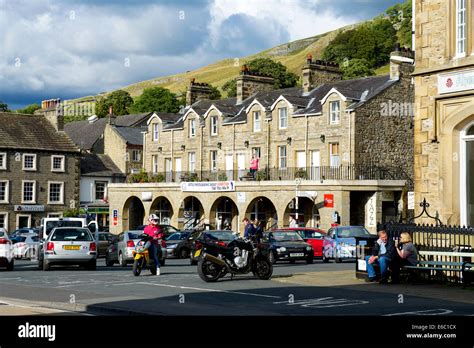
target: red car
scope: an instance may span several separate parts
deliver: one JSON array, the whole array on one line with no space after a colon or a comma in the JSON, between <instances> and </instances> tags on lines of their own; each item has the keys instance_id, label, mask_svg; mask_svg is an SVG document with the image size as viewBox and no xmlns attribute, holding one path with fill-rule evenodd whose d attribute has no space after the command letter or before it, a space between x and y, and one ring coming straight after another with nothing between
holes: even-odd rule
<instances>
[{"instance_id":1,"label":"red car","mask_svg":"<svg viewBox=\"0 0 474 348\"><path fill-rule=\"evenodd\" d=\"M313 228L300 227L296 228L278 228L278 230L296 231L304 240L312 246L314 253L314 257L322 258L323 254L323 242L325 235L326 237L326 232L317 228Z\"/></svg>"}]
</instances>

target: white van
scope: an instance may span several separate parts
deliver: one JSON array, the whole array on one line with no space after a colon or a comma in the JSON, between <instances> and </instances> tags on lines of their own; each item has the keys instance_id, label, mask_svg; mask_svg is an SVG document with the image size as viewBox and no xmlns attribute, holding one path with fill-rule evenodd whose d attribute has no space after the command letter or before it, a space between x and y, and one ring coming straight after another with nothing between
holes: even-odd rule
<instances>
[{"instance_id":1,"label":"white van","mask_svg":"<svg viewBox=\"0 0 474 348\"><path fill-rule=\"evenodd\" d=\"M97 241L99 232L98 225L96 221L92 221L88 223L87 218L71 217L66 218L41 218L40 236L42 240L46 240L48 236L53 229L57 227L84 227L89 229Z\"/></svg>"}]
</instances>

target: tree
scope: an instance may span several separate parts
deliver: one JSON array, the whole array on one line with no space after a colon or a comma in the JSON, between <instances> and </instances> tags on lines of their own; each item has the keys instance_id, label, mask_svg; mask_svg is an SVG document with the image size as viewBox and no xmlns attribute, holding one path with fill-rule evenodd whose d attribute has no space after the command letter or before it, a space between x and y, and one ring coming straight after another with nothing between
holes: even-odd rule
<instances>
[{"instance_id":1,"label":"tree","mask_svg":"<svg viewBox=\"0 0 474 348\"><path fill-rule=\"evenodd\" d=\"M221 99L221 94L218 88L214 86L210 85L209 85L211 89L211 93L209 97L210 100L216 100Z\"/></svg>"},{"instance_id":2,"label":"tree","mask_svg":"<svg viewBox=\"0 0 474 348\"><path fill-rule=\"evenodd\" d=\"M35 111L39 109L41 109L40 105L36 104L31 104L22 109L17 109L16 111L17 113L30 114L34 114Z\"/></svg>"},{"instance_id":3,"label":"tree","mask_svg":"<svg viewBox=\"0 0 474 348\"><path fill-rule=\"evenodd\" d=\"M275 82L274 86L277 89L292 87L296 86L298 82L298 76L291 72L287 71L287 67L281 63L273 60L269 58L257 58L248 62L247 65L251 71L255 71L259 73L269 75L274 78Z\"/></svg>"},{"instance_id":4,"label":"tree","mask_svg":"<svg viewBox=\"0 0 474 348\"><path fill-rule=\"evenodd\" d=\"M8 110L8 106L7 104L2 102L1 100L0 103L0 112L10 112L9 108Z\"/></svg>"},{"instance_id":5,"label":"tree","mask_svg":"<svg viewBox=\"0 0 474 348\"><path fill-rule=\"evenodd\" d=\"M227 93L227 97L236 97L237 93L236 82L236 78L229 80L222 86L222 90L226 92Z\"/></svg>"},{"instance_id":6,"label":"tree","mask_svg":"<svg viewBox=\"0 0 474 348\"><path fill-rule=\"evenodd\" d=\"M397 4L387 9L386 13L394 27L397 31L397 35L398 41L401 46L410 47L411 49L412 43L412 0L408 0L401 4Z\"/></svg>"},{"instance_id":7,"label":"tree","mask_svg":"<svg viewBox=\"0 0 474 348\"><path fill-rule=\"evenodd\" d=\"M371 69L367 60L355 58L350 60L345 64L342 65L343 77L346 80L361 77L371 76L375 75L374 69Z\"/></svg>"},{"instance_id":8,"label":"tree","mask_svg":"<svg viewBox=\"0 0 474 348\"><path fill-rule=\"evenodd\" d=\"M104 98L100 98L96 103L95 111L98 117L104 117L108 115L109 111L109 107L112 106L113 110L113 114L118 116L128 114L129 108L133 103L133 99L128 92L122 90L118 90L113 92L108 96Z\"/></svg>"},{"instance_id":9,"label":"tree","mask_svg":"<svg viewBox=\"0 0 474 348\"><path fill-rule=\"evenodd\" d=\"M154 87L145 89L139 97L135 101L131 109L135 112L167 112L174 113L179 110L179 103L177 99L175 94L170 92L169 90L162 87Z\"/></svg>"}]
</instances>

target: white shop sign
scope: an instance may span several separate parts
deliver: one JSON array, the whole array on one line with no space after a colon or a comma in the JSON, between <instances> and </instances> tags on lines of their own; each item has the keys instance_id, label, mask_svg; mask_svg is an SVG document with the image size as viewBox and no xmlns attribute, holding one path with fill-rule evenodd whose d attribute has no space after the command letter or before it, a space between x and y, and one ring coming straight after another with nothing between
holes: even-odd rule
<instances>
[{"instance_id":1,"label":"white shop sign","mask_svg":"<svg viewBox=\"0 0 474 348\"><path fill-rule=\"evenodd\" d=\"M438 74L438 94L452 93L462 91L474 89L474 69L466 70L442 74Z\"/></svg>"},{"instance_id":2,"label":"white shop sign","mask_svg":"<svg viewBox=\"0 0 474 348\"><path fill-rule=\"evenodd\" d=\"M181 191L196 192L216 192L235 191L235 186L234 181L224 181L220 182L181 182Z\"/></svg>"},{"instance_id":3,"label":"white shop sign","mask_svg":"<svg viewBox=\"0 0 474 348\"><path fill-rule=\"evenodd\" d=\"M408 209L410 210L414 210L415 208L415 192L411 191L407 193L407 197Z\"/></svg>"},{"instance_id":4,"label":"white shop sign","mask_svg":"<svg viewBox=\"0 0 474 348\"><path fill-rule=\"evenodd\" d=\"M237 202L240 203L245 203L246 201L246 193L244 192L237 192Z\"/></svg>"},{"instance_id":5,"label":"white shop sign","mask_svg":"<svg viewBox=\"0 0 474 348\"><path fill-rule=\"evenodd\" d=\"M14 207L14 211L17 212L44 212L45 210L45 209L44 205L15 205Z\"/></svg>"}]
</instances>

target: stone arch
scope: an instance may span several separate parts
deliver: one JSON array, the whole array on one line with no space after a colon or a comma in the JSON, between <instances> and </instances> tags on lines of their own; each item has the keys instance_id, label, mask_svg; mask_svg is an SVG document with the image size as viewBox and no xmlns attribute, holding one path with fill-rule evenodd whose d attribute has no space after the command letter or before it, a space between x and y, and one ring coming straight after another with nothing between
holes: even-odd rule
<instances>
[{"instance_id":1,"label":"stone arch","mask_svg":"<svg viewBox=\"0 0 474 348\"><path fill-rule=\"evenodd\" d=\"M299 226L306 227L317 227L317 223L319 214L319 210L312 199L305 197L298 197L298 220ZM286 206L283 218L283 225L287 227L290 215L296 217L296 205L295 198L291 199Z\"/></svg>"},{"instance_id":2,"label":"stone arch","mask_svg":"<svg viewBox=\"0 0 474 348\"><path fill-rule=\"evenodd\" d=\"M238 227L239 221L238 222L239 213L238 208L235 202L230 197L226 196L222 196L217 198L211 206L209 220L210 225L214 228L219 229L224 229L226 220L230 223L230 228L236 232Z\"/></svg>"},{"instance_id":3,"label":"stone arch","mask_svg":"<svg viewBox=\"0 0 474 348\"><path fill-rule=\"evenodd\" d=\"M123 231L129 230L133 230L144 223L145 214L145 210L144 206L142 202L139 198L135 196L130 196L126 201L123 208L122 221L122 227Z\"/></svg>"},{"instance_id":4,"label":"stone arch","mask_svg":"<svg viewBox=\"0 0 474 348\"><path fill-rule=\"evenodd\" d=\"M172 204L168 198L164 196L158 196L152 203L150 209L150 214L155 214L159 217L160 224L167 224L165 225L171 224L171 220L173 217L173 209Z\"/></svg>"},{"instance_id":5,"label":"stone arch","mask_svg":"<svg viewBox=\"0 0 474 348\"><path fill-rule=\"evenodd\" d=\"M275 204L268 198L263 196L260 196L253 199L248 205L244 216L252 220L256 218L262 221L265 230L277 227L278 221L278 216Z\"/></svg>"},{"instance_id":6,"label":"stone arch","mask_svg":"<svg viewBox=\"0 0 474 348\"><path fill-rule=\"evenodd\" d=\"M203 205L199 199L195 196L191 195L184 198L180 206L178 214L178 228L188 229L192 227L197 223L203 223L205 215Z\"/></svg>"}]
</instances>

